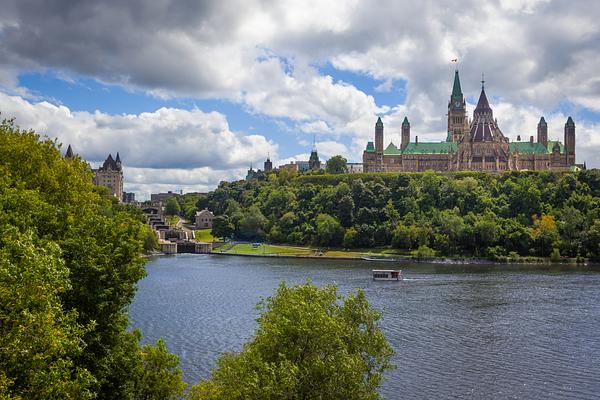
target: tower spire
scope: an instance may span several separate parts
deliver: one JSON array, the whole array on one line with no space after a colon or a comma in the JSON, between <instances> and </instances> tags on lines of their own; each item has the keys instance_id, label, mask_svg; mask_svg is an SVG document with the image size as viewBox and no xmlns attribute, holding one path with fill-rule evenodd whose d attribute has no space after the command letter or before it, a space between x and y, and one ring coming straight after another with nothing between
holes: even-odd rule
<instances>
[{"instance_id":1,"label":"tower spire","mask_svg":"<svg viewBox=\"0 0 600 400\"><path fill-rule=\"evenodd\" d=\"M453 84L452 95L451 96L453 101L456 100L462 100L463 94L461 88L458 69L456 69L455 72L454 80Z\"/></svg>"},{"instance_id":2,"label":"tower spire","mask_svg":"<svg viewBox=\"0 0 600 400\"><path fill-rule=\"evenodd\" d=\"M476 114L480 114L485 112L489 112L491 116L492 111L490 106L485 92L485 88L484 86L485 82L484 78L484 74L482 72L482 82L481 80L482 86L481 93L476 107L474 111L474 115Z\"/></svg>"}]
</instances>

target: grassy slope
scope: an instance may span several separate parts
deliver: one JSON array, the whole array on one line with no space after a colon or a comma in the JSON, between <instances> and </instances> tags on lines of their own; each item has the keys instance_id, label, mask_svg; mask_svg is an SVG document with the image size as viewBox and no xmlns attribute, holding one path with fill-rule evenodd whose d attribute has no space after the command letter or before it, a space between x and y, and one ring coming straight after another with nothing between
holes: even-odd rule
<instances>
[{"instance_id":1,"label":"grassy slope","mask_svg":"<svg viewBox=\"0 0 600 400\"><path fill-rule=\"evenodd\" d=\"M200 230L195 230L195 237L197 241L206 242L212 242L216 241L216 239L212 234L211 229L198 229Z\"/></svg>"}]
</instances>

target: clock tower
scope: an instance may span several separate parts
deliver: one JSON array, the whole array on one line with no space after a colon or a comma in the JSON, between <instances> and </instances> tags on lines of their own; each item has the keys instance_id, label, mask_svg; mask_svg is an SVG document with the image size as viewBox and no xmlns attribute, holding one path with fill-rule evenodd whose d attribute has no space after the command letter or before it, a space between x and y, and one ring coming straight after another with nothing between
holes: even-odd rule
<instances>
[{"instance_id":1,"label":"clock tower","mask_svg":"<svg viewBox=\"0 0 600 400\"><path fill-rule=\"evenodd\" d=\"M452 92L448 106L448 136L447 141L458 142L462 139L463 136L469 132L469 125L468 121L465 100L461 88L458 70L455 70L454 82Z\"/></svg>"}]
</instances>

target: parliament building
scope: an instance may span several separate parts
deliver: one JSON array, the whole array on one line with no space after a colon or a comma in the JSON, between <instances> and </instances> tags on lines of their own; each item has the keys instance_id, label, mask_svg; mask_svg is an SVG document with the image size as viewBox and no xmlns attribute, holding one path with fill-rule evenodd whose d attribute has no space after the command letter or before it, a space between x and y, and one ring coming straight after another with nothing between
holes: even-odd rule
<instances>
[{"instance_id":1,"label":"parliament building","mask_svg":"<svg viewBox=\"0 0 600 400\"><path fill-rule=\"evenodd\" d=\"M405 116L401 130L401 143L399 148L391 143L384 149L384 127L380 117L376 122L374 143L370 141L363 153L363 172L390 172L453 171L467 170L497 172L512 170L570 170L578 168L575 163L575 125L571 116L567 119L564 129L564 142L548 140L548 125L542 116L537 127L537 140L532 136L527 140L521 141L521 137L517 135L517 141L511 143L500 129L487 98L483 84L480 96L472 118L468 118L465 101L461 88L458 70L456 69L452 92L448 106L448 125L446 141L437 142L419 142L417 137L411 142L409 121Z\"/></svg>"}]
</instances>

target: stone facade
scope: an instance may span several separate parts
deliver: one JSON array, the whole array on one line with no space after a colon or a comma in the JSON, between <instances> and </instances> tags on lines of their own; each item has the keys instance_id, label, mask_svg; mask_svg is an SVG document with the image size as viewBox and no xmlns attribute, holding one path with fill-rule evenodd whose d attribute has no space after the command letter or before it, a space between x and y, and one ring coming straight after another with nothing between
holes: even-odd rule
<instances>
[{"instance_id":1,"label":"stone facade","mask_svg":"<svg viewBox=\"0 0 600 400\"><path fill-rule=\"evenodd\" d=\"M119 154L118 152L115 159L113 159L111 153L106 159L101 167L94 171L94 185L103 186L107 187L112 195L116 197L121 202L123 198L123 170Z\"/></svg>"},{"instance_id":2,"label":"stone facade","mask_svg":"<svg viewBox=\"0 0 600 400\"><path fill-rule=\"evenodd\" d=\"M400 149L391 142L384 150L384 128L380 117L375 124L375 141L368 143L363 155L363 172L392 172L449 171L470 170L496 172L511 170L567 170L579 167L575 164L575 124L570 116L564 126L564 143L548 140L548 126L543 116L537 127L537 141L532 135L529 141L521 141L519 135L516 142L510 142L500 129L488 101L483 84L479 100L471 120L468 118L465 100L461 89L458 71L455 71L453 88L448 105L447 137L445 141L437 142L420 142L416 136L414 142L410 142L410 124L406 116L402 124Z\"/></svg>"},{"instance_id":3,"label":"stone facade","mask_svg":"<svg viewBox=\"0 0 600 400\"><path fill-rule=\"evenodd\" d=\"M207 229L212 228L212 223L214 218L214 214L210 211L206 209L196 212L195 219L195 225L196 229Z\"/></svg>"}]
</instances>

